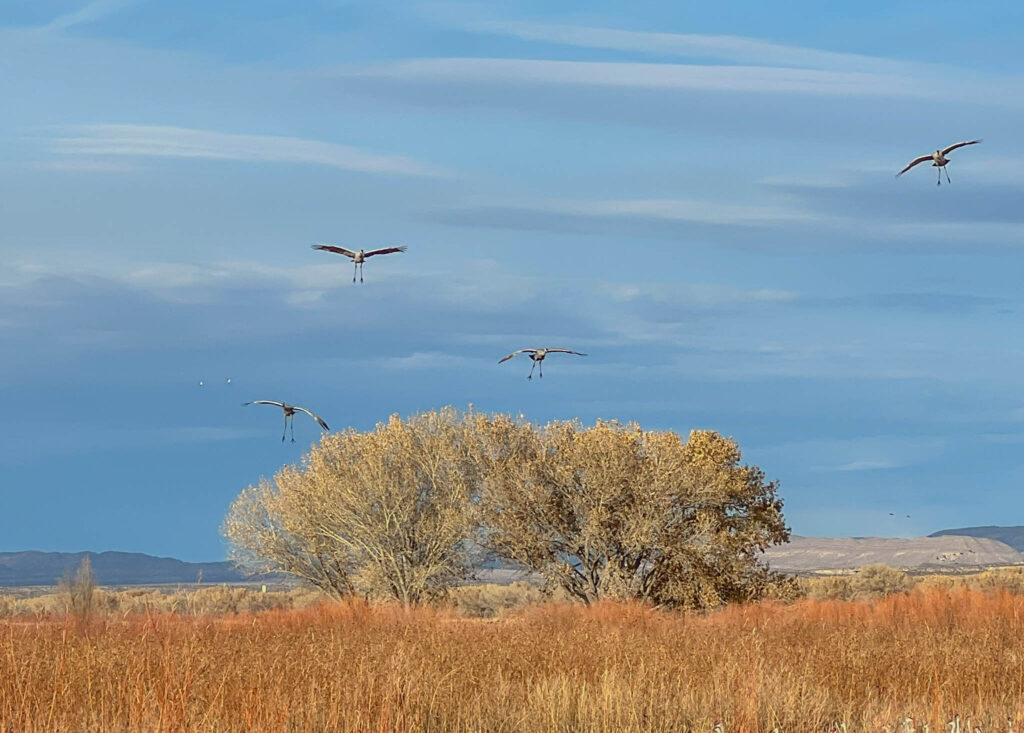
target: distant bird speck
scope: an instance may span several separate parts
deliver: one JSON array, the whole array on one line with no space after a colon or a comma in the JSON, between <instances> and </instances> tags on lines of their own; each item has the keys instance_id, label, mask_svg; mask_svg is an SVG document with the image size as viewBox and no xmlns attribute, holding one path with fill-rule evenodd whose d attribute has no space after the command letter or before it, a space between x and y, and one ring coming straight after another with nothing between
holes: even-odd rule
<instances>
[{"instance_id":1,"label":"distant bird speck","mask_svg":"<svg viewBox=\"0 0 1024 733\"><path fill-rule=\"evenodd\" d=\"M204 383L201 379L198 383L199 388L204 386Z\"/></svg>"},{"instance_id":2,"label":"distant bird speck","mask_svg":"<svg viewBox=\"0 0 1024 733\"><path fill-rule=\"evenodd\" d=\"M969 141L959 142L945 148L917 158L912 161L902 170L895 176L898 177L918 164L931 160L933 167L937 167L938 171L938 178L937 185L941 185L941 180L942 172L946 171L947 182L951 184L946 167L949 161L946 157L951 151L961 147L981 143L982 139Z\"/></svg>"}]
</instances>

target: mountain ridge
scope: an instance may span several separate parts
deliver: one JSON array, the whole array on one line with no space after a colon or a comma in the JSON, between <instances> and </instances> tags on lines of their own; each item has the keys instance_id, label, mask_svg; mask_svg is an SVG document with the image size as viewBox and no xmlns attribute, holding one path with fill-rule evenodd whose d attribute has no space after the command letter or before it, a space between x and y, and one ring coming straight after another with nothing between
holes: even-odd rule
<instances>
[{"instance_id":1,"label":"mountain ridge","mask_svg":"<svg viewBox=\"0 0 1024 733\"><path fill-rule=\"evenodd\" d=\"M952 535L989 538L1006 544L1018 551L1024 552L1024 526L1003 526L988 525L984 526L967 527L951 529L944 529L933 533L928 537L936 537Z\"/></svg>"},{"instance_id":2,"label":"mountain ridge","mask_svg":"<svg viewBox=\"0 0 1024 733\"><path fill-rule=\"evenodd\" d=\"M226 582L235 583L254 579L238 571L233 563L226 561L197 563L139 553L116 551L93 552L89 551L71 553L29 550L17 552L0 552L0 586L55 585L66 573L74 573L88 554L97 585L135 585L173 583L195 583L200 576L203 582L220 583Z\"/></svg>"},{"instance_id":3,"label":"mountain ridge","mask_svg":"<svg viewBox=\"0 0 1024 733\"><path fill-rule=\"evenodd\" d=\"M990 526L941 529L926 537L910 538L865 537L819 538L794 535L789 543L768 548L763 556L772 568L785 572L804 572L853 569L868 564L879 563L907 569L951 569L997 565L1024 564L1024 526ZM208 583L241 583L258 579L240 572L230 561L193 562L135 552L111 551L53 552L28 550L16 552L0 552L0 587L33 586L53 586L66 574L74 572L88 554L97 585L152 585L170 583L196 583L199 578Z\"/></svg>"}]
</instances>

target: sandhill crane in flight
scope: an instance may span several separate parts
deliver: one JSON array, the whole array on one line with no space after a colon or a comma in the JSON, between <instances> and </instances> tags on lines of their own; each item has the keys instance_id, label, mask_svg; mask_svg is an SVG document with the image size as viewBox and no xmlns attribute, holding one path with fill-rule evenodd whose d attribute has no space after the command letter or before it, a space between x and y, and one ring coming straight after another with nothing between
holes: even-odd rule
<instances>
[{"instance_id":1,"label":"sandhill crane in flight","mask_svg":"<svg viewBox=\"0 0 1024 733\"><path fill-rule=\"evenodd\" d=\"M318 250L327 251L343 255L351 259L354 263L353 284L356 280L356 275L358 271L360 282L363 282L362 268L366 258L378 255L382 255L407 251L407 246L390 247L368 251L361 249L357 251L349 250L345 248L331 245L320 244L316 244L311 247Z\"/></svg>"},{"instance_id":2,"label":"sandhill crane in flight","mask_svg":"<svg viewBox=\"0 0 1024 733\"><path fill-rule=\"evenodd\" d=\"M932 166L938 168L938 178L937 185L941 185L942 172L946 171L947 182L951 184L946 166L949 162L946 156L955 149L965 146L979 143L983 140L978 140L959 142L930 154L919 157L912 161L902 170L895 176L898 177L920 163L932 161Z\"/></svg>"},{"instance_id":3,"label":"sandhill crane in flight","mask_svg":"<svg viewBox=\"0 0 1024 733\"><path fill-rule=\"evenodd\" d=\"M540 349L522 349L515 351L499 360L499 364L511 359L516 356L522 353L528 353L533 363L528 379L532 379L534 368L540 365L539 377L543 378L543 371L542 362L549 353L565 353L583 356L587 356L587 354L562 348L542 348Z\"/></svg>"},{"instance_id":4,"label":"sandhill crane in flight","mask_svg":"<svg viewBox=\"0 0 1024 733\"><path fill-rule=\"evenodd\" d=\"M291 420L291 442L295 443L294 434L294 416L296 411L304 412L313 418L325 432L329 432L329 428L325 421L313 412L303 407L292 405L282 402L263 400L258 400L244 403L243 406L254 404L262 404L278 406L283 410L285 424L281 439L284 443L286 433L289 425L289 420Z\"/></svg>"}]
</instances>

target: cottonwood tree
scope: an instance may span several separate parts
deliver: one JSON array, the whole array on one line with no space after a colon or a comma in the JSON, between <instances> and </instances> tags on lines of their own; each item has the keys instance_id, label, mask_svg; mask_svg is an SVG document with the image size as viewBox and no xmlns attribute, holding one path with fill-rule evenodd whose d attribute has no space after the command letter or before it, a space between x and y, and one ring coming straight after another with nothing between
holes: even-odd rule
<instances>
[{"instance_id":1,"label":"cottonwood tree","mask_svg":"<svg viewBox=\"0 0 1024 733\"><path fill-rule=\"evenodd\" d=\"M373 594L390 597L408 605L442 595L451 584L469 574L465 542L471 535L471 505L478 479L479 447L473 426L477 418L448 409L400 419L397 415L369 432L346 431L326 436L311 450L301 466L282 469L273 480L245 490L232 507L223 529L237 559L253 566L297 575L339 595L354 584Z\"/></svg>"},{"instance_id":2,"label":"cottonwood tree","mask_svg":"<svg viewBox=\"0 0 1024 733\"><path fill-rule=\"evenodd\" d=\"M478 504L482 543L499 555L540 574L572 596L587 603L604 598L638 598L670 606L709 608L730 601L759 597L776 578L759 559L759 553L770 544L788 540L775 482L766 482L759 467L741 465L737 443L712 431L693 431L685 442L674 432L642 431L637 425L601 422L588 429L575 422L554 422L542 428L499 416L476 422L484 443L481 455L484 478Z\"/></svg>"},{"instance_id":3,"label":"cottonwood tree","mask_svg":"<svg viewBox=\"0 0 1024 733\"><path fill-rule=\"evenodd\" d=\"M352 575L356 568L356 560L352 553L322 535L318 529L318 518L311 513L316 501L316 485L307 480L303 470L288 465L275 475L273 483L262 478L257 485L245 489L233 503L220 531L230 543L229 558L251 574L281 573L300 578L332 596L341 597L353 593Z\"/></svg>"}]
</instances>

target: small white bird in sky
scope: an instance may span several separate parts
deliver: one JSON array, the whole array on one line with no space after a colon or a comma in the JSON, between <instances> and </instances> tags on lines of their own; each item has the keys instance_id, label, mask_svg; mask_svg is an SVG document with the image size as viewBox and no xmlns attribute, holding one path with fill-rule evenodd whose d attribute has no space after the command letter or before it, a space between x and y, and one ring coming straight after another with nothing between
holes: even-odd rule
<instances>
[{"instance_id":1,"label":"small white bird in sky","mask_svg":"<svg viewBox=\"0 0 1024 733\"><path fill-rule=\"evenodd\" d=\"M907 166L895 176L898 177L920 163L932 161L932 166L938 168L938 178L937 185L941 185L942 172L946 171L947 182L951 183L945 166L950 162L946 156L954 150L961 147L981 143L982 139L969 141L959 142L940 150L938 149L933 153L919 157L910 162Z\"/></svg>"},{"instance_id":2,"label":"small white bird in sky","mask_svg":"<svg viewBox=\"0 0 1024 733\"><path fill-rule=\"evenodd\" d=\"M534 368L540 365L539 377L543 378L543 371L542 362L549 353L565 353L583 356L587 356L587 354L562 348L541 348L539 349L522 349L515 351L499 360L499 364L511 359L522 353L528 353L533 363L528 379L532 379Z\"/></svg>"},{"instance_id":3,"label":"small white bird in sky","mask_svg":"<svg viewBox=\"0 0 1024 733\"><path fill-rule=\"evenodd\" d=\"M313 249L331 252L343 255L349 258L353 261L354 265L353 284L356 280L356 275L358 271L360 282L363 282L363 277L362 270L365 259L374 256L402 252L408 249L404 246L390 247L367 251L362 249L354 251L338 246L322 244L311 245Z\"/></svg>"},{"instance_id":4,"label":"small white bird in sky","mask_svg":"<svg viewBox=\"0 0 1024 733\"><path fill-rule=\"evenodd\" d=\"M262 404L278 406L283 410L285 425L281 440L284 442L286 433L291 419L291 442L295 443L294 434L294 416L297 411L304 412L313 418L325 432L329 432L329 428L326 422L317 415L306 408L282 402L263 400L258 400L244 403L243 406L254 404Z\"/></svg>"}]
</instances>

